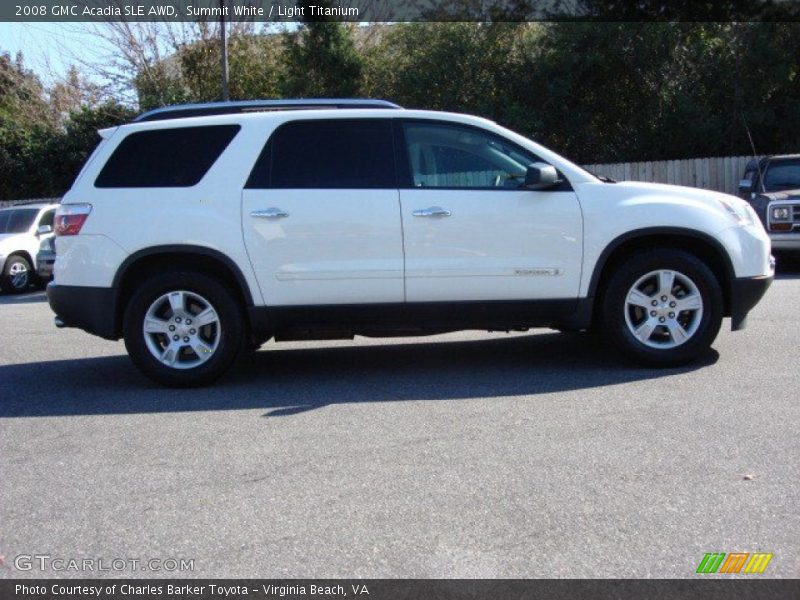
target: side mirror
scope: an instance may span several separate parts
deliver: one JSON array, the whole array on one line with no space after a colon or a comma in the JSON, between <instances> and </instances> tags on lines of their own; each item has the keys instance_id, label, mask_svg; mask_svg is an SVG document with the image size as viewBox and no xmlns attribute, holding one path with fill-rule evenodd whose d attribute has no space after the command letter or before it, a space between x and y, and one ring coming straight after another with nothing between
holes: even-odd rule
<instances>
[{"instance_id":1,"label":"side mirror","mask_svg":"<svg viewBox=\"0 0 800 600\"><path fill-rule=\"evenodd\" d=\"M526 173L524 187L531 190L537 190L549 188L559 183L558 173L554 167L545 163L537 162L528 166Z\"/></svg>"},{"instance_id":2,"label":"side mirror","mask_svg":"<svg viewBox=\"0 0 800 600\"><path fill-rule=\"evenodd\" d=\"M738 186L740 191L750 191L752 188L752 180L748 179L742 179L741 181L740 179Z\"/></svg>"},{"instance_id":3,"label":"side mirror","mask_svg":"<svg viewBox=\"0 0 800 600\"><path fill-rule=\"evenodd\" d=\"M53 232L53 227L50 225L42 225L37 228L36 234L39 235L43 235L48 234Z\"/></svg>"}]
</instances>

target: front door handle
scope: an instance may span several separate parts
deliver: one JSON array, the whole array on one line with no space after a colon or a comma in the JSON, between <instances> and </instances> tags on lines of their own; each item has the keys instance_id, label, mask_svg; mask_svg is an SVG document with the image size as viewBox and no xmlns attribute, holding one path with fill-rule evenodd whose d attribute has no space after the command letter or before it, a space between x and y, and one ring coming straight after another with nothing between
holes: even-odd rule
<instances>
[{"instance_id":1,"label":"front door handle","mask_svg":"<svg viewBox=\"0 0 800 600\"><path fill-rule=\"evenodd\" d=\"M436 206L425 209L422 209L413 211L412 215L416 217L448 217L452 214L450 211L437 206Z\"/></svg>"},{"instance_id":2,"label":"front door handle","mask_svg":"<svg viewBox=\"0 0 800 600\"><path fill-rule=\"evenodd\" d=\"M250 213L251 217L257 218L274 219L278 219L288 217L289 213L277 208L272 207L264 210L257 210Z\"/></svg>"}]
</instances>

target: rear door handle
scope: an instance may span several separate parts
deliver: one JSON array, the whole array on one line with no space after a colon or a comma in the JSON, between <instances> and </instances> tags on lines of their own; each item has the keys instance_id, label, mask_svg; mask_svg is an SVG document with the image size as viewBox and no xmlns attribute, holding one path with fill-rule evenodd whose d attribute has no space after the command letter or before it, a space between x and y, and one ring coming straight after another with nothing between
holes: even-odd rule
<instances>
[{"instance_id":1,"label":"rear door handle","mask_svg":"<svg viewBox=\"0 0 800 600\"><path fill-rule=\"evenodd\" d=\"M436 206L425 209L421 209L413 211L412 215L416 217L448 217L452 214L450 211L437 206Z\"/></svg>"},{"instance_id":2,"label":"rear door handle","mask_svg":"<svg viewBox=\"0 0 800 600\"><path fill-rule=\"evenodd\" d=\"M273 207L263 210L257 210L250 213L251 217L257 218L274 219L278 219L288 217L289 213L282 210L278 208Z\"/></svg>"}]
</instances>

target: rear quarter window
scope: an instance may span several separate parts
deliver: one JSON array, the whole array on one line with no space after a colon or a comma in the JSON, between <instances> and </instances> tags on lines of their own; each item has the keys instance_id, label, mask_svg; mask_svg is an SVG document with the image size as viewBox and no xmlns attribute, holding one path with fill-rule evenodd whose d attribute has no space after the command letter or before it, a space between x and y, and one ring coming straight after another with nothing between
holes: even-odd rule
<instances>
[{"instance_id":1,"label":"rear quarter window","mask_svg":"<svg viewBox=\"0 0 800 600\"><path fill-rule=\"evenodd\" d=\"M95 187L102 188L192 187L199 182L231 142L240 129L240 125L216 125L208 126L175 128L136 132L129 135L120 143L106 163L95 181Z\"/></svg>"}]
</instances>

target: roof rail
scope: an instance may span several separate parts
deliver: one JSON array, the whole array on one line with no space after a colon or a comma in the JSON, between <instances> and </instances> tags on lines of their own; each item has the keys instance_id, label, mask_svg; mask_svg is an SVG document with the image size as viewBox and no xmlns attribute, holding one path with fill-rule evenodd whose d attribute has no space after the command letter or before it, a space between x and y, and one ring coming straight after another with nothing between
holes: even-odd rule
<instances>
[{"instance_id":1,"label":"roof rail","mask_svg":"<svg viewBox=\"0 0 800 600\"><path fill-rule=\"evenodd\" d=\"M399 109L403 107L385 100L371 99L287 99L285 100L262 100L204 103L167 106L148 111L136 117L132 122L140 122L214 115L288 110L329 109L353 109L378 108Z\"/></svg>"}]
</instances>

